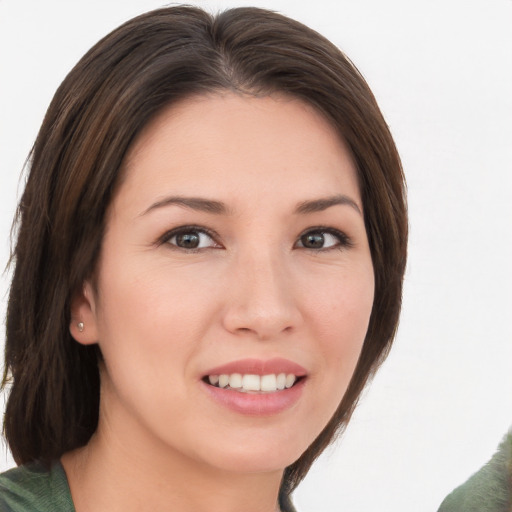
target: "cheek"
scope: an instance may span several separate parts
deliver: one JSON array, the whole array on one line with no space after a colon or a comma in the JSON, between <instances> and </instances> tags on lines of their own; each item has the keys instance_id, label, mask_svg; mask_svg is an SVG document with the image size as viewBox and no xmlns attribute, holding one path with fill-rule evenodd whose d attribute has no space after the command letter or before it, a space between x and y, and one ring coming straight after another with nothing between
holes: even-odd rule
<instances>
[{"instance_id":1,"label":"cheek","mask_svg":"<svg viewBox=\"0 0 512 512\"><path fill-rule=\"evenodd\" d=\"M208 301L208 294L196 292L189 279L176 279L176 275L166 271L139 267L139 271L132 266L118 264L105 270L108 276L100 292L102 299L99 311L99 343L105 363L105 371L102 377L107 402L112 407L119 403L143 422L152 417L155 424L167 424L169 417L178 417L181 403L173 398L187 395L185 375L200 346L206 326L204 319L211 317L211 306ZM167 406L154 408L154 404L164 404Z\"/></svg>"},{"instance_id":2,"label":"cheek","mask_svg":"<svg viewBox=\"0 0 512 512\"><path fill-rule=\"evenodd\" d=\"M200 342L208 325L208 320L215 315L215 291L210 280L201 277L201 272L197 272L193 275L187 275L187 271L167 268L165 264L153 266L142 264L136 265L117 259L115 265L104 266L106 279L101 283L100 294L102 299L98 313L100 340L100 347L107 361L120 367L124 364L130 367L137 366L139 373L145 367L139 363L146 361L155 369L169 366L171 361L176 368L200 349ZM166 365L156 363L166 361Z\"/></svg>"},{"instance_id":3,"label":"cheek","mask_svg":"<svg viewBox=\"0 0 512 512\"><path fill-rule=\"evenodd\" d=\"M324 382L325 391L331 398L331 408L335 409L341 400L351 379L361 352L366 335L374 299L374 280L372 266L368 264L361 268L359 272L350 273L345 279L333 280L324 288L323 293L318 295L313 311L315 318L314 324L317 329L315 337L317 341L316 348L321 356L324 366L324 370L321 374L321 378Z\"/></svg>"},{"instance_id":4,"label":"cheek","mask_svg":"<svg viewBox=\"0 0 512 512\"><path fill-rule=\"evenodd\" d=\"M341 351L349 345L359 345L358 341L364 340L368 326L374 299L374 276L371 261L365 261L358 265L354 265L339 272L339 274L325 277L315 288L308 288L316 290L311 304L311 310L318 328L325 336L321 337L332 341L334 352L337 348ZM343 341L346 343L336 343L336 340Z\"/></svg>"}]
</instances>

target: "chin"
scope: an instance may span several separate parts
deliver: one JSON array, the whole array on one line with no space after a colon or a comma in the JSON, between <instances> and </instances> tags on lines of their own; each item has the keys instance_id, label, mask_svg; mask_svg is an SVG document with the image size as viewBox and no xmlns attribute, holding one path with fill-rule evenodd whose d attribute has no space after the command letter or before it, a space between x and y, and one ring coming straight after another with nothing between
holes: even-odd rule
<instances>
[{"instance_id":1,"label":"chin","mask_svg":"<svg viewBox=\"0 0 512 512\"><path fill-rule=\"evenodd\" d=\"M214 462L215 467L225 471L249 474L253 473L267 473L282 472L288 466L292 464L299 458L301 454L291 456L283 454L282 456L270 455L262 452L255 454L247 454L243 456L239 454L235 454L229 455L225 454Z\"/></svg>"},{"instance_id":2,"label":"chin","mask_svg":"<svg viewBox=\"0 0 512 512\"><path fill-rule=\"evenodd\" d=\"M261 436L254 436L249 443L235 437L226 436L224 443L216 444L216 448L206 448L198 455L204 459L204 454L208 453L207 457L211 465L226 471L235 471L239 473L260 473L282 471L297 460L308 447L308 443L293 441L288 433L284 436L276 436L272 439L268 440Z\"/></svg>"}]
</instances>

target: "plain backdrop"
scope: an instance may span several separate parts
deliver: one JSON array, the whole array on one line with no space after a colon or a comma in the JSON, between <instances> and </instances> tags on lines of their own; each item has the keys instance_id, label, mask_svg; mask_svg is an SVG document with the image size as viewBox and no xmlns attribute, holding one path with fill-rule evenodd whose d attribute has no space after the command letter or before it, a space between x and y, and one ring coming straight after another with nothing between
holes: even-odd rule
<instances>
[{"instance_id":1,"label":"plain backdrop","mask_svg":"<svg viewBox=\"0 0 512 512\"><path fill-rule=\"evenodd\" d=\"M401 153L409 187L411 239L401 327L392 353L366 393L344 437L320 459L296 493L295 500L299 512L435 511L444 496L489 458L512 421L512 98L512 0L405 0L227 1L189 1L213 11L231 6L256 5L280 11L315 28L344 50L360 69L374 91ZM23 185L19 175L46 109L59 83L85 51L113 28L137 14L164 5L158 0L90 0L86 3L72 0L0 0L0 266L8 262L10 222ZM0 280L1 314L4 318L9 274ZM0 470L14 465L4 444L0 453ZM4 329L2 324L0 342L3 346Z\"/></svg>"}]
</instances>

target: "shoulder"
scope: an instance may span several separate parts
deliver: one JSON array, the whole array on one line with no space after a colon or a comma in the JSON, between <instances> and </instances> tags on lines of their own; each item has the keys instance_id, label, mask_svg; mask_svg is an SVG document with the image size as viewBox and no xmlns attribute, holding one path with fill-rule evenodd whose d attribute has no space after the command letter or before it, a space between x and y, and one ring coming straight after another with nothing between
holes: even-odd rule
<instances>
[{"instance_id":1,"label":"shoulder","mask_svg":"<svg viewBox=\"0 0 512 512\"><path fill-rule=\"evenodd\" d=\"M0 475L0 512L75 512L72 502L66 475L60 463L56 462L49 469L38 463L32 463L12 469Z\"/></svg>"},{"instance_id":2,"label":"shoulder","mask_svg":"<svg viewBox=\"0 0 512 512\"><path fill-rule=\"evenodd\" d=\"M504 510L512 510L512 428L504 438L493 457L481 469L444 499L438 512L478 512L484 510L490 512L500 512Z\"/></svg>"}]
</instances>

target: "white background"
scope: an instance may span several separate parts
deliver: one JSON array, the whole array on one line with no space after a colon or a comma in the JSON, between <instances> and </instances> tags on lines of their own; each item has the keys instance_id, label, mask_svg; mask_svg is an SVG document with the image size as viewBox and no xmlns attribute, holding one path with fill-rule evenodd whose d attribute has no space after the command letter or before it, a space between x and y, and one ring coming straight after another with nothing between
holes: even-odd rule
<instances>
[{"instance_id":1,"label":"white background","mask_svg":"<svg viewBox=\"0 0 512 512\"><path fill-rule=\"evenodd\" d=\"M369 81L390 126L403 159L409 187L411 242L400 333L391 355L365 395L343 439L318 462L294 497L301 512L435 511L445 495L487 460L512 421L512 166L512 0L370 0L236 1L189 1L212 10L237 5L256 5L278 10L317 29L345 51ZM162 5L159 0L90 0L83 2L68 0L0 0L0 267L7 263L11 217L21 190L19 174L51 98L62 79L83 53L106 33L134 15ZM1 312L4 317L8 278L0 280ZM0 470L13 465L6 448L1 447ZM5 337L2 324L0 346Z\"/></svg>"}]
</instances>

